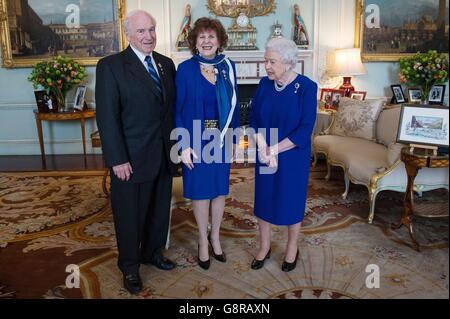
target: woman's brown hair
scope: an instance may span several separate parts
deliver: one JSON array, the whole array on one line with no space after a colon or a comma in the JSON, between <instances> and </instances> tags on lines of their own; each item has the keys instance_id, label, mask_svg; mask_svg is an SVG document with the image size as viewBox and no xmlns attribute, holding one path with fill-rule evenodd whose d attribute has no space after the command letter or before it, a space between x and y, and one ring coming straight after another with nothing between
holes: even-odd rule
<instances>
[{"instance_id":1,"label":"woman's brown hair","mask_svg":"<svg viewBox=\"0 0 450 319\"><path fill-rule=\"evenodd\" d=\"M198 53L196 46L197 38L200 33L206 30L212 30L216 32L219 42L219 46L218 51L221 52L224 50L227 45L228 40L228 36L223 26L219 20L205 17L197 19L191 32L189 32L188 39L190 52L191 51L193 55Z\"/></svg>"}]
</instances>

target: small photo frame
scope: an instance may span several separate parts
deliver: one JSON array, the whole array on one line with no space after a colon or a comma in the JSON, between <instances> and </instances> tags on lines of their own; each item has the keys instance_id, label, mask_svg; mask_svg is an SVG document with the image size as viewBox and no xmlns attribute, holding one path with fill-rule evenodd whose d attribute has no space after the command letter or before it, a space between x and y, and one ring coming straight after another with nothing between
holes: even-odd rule
<instances>
[{"instance_id":1,"label":"small photo frame","mask_svg":"<svg viewBox=\"0 0 450 319\"><path fill-rule=\"evenodd\" d=\"M404 93L400 84L395 84L397 85L391 85L391 89L393 94L393 101L392 99L393 104L398 104L405 103L406 101L406 99Z\"/></svg>"},{"instance_id":2,"label":"small photo frame","mask_svg":"<svg viewBox=\"0 0 450 319\"><path fill-rule=\"evenodd\" d=\"M341 98L345 96L345 90L333 90L332 95L330 108L336 110L339 108L339 103L340 105Z\"/></svg>"},{"instance_id":3,"label":"small photo frame","mask_svg":"<svg viewBox=\"0 0 450 319\"><path fill-rule=\"evenodd\" d=\"M42 113L57 112L58 112L57 103L56 99L53 94L49 94L46 90L36 90L38 91L34 91L38 112Z\"/></svg>"},{"instance_id":4,"label":"small photo frame","mask_svg":"<svg viewBox=\"0 0 450 319\"><path fill-rule=\"evenodd\" d=\"M409 101L411 103L421 103L422 93L421 89L419 88L410 88L408 89Z\"/></svg>"},{"instance_id":5,"label":"small photo frame","mask_svg":"<svg viewBox=\"0 0 450 319\"><path fill-rule=\"evenodd\" d=\"M440 146L448 149L449 143L449 108L438 106L404 104L402 107L400 117L397 136L397 142L407 144L420 144L425 145Z\"/></svg>"},{"instance_id":6,"label":"small photo frame","mask_svg":"<svg viewBox=\"0 0 450 319\"><path fill-rule=\"evenodd\" d=\"M352 91L350 97L352 99L361 100L361 101L365 100L367 92L365 91Z\"/></svg>"},{"instance_id":7,"label":"small photo frame","mask_svg":"<svg viewBox=\"0 0 450 319\"><path fill-rule=\"evenodd\" d=\"M84 99L85 99L86 87L87 86L78 86L76 91L74 103L73 109L80 111L83 111L85 102Z\"/></svg>"},{"instance_id":8,"label":"small photo frame","mask_svg":"<svg viewBox=\"0 0 450 319\"><path fill-rule=\"evenodd\" d=\"M429 96L428 103L432 105L443 105L446 85L434 85L431 89L429 93Z\"/></svg>"},{"instance_id":9,"label":"small photo frame","mask_svg":"<svg viewBox=\"0 0 450 319\"><path fill-rule=\"evenodd\" d=\"M330 108L332 104L332 97L334 89L330 89L324 88L325 89L321 89L321 93L320 100L321 101L325 104L325 108Z\"/></svg>"}]
</instances>

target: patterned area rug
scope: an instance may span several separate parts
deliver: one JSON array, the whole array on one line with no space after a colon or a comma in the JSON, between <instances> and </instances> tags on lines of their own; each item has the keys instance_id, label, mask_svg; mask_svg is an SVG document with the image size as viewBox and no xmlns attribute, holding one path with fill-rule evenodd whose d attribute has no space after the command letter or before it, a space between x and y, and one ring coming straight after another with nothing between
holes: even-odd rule
<instances>
[{"instance_id":1,"label":"patterned area rug","mask_svg":"<svg viewBox=\"0 0 450 319\"><path fill-rule=\"evenodd\" d=\"M227 253L227 264L212 260L211 268L206 272L196 264L197 246L197 232L190 204L182 198L181 178L174 178L170 246L165 254L179 265L175 270L167 272L146 266L140 267L145 290L137 296L132 296L122 288L121 275L116 265L117 261L113 223L109 204L101 189L101 172L18 174L0 174L0 243L4 244L0 251L0 298L197 298L278 298L338 299L359 298L449 298L448 281L448 219L431 219L415 218L414 223L416 235L421 247L421 253L413 250L406 228L392 231L389 224L398 222L402 212L402 193L385 192L378 195L374 225L367 224L368 203L367 189L352 184L346 201L340 195L344 187L342 172L335 170L330 181L324 181L324 166L311 171L306 215L299 240L300 254L297 268L288 274L280 270L287 236L285 227L273 227L272 255L263 269L254 272L249 266L257 250L257 224L253 214L253 168L233 169L221 233L223 251ZM448 193L445 189L424 193L419 202L436 207L448 206ZM68 275L66 267L72 264L79 266L81 275L81 288L68 288L65 283ZM379 288L369 289L365 283L374 266L379 272Z\"/></svg>"}]
</instances>

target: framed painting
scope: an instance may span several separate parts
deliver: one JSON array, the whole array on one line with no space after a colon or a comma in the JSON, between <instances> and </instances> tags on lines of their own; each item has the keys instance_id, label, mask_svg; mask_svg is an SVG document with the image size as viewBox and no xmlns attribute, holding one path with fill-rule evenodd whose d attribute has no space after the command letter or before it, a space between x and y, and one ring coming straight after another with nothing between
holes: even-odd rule
<instances>
[{"instance_id":1,"label":"framed painting","mask_svg":"<svg viewBox=\"0 0 450 319\"><path fill-rule=\"evenodd\" d=\"M426 105L419 106L404 104L402 107L400 117L397 136L397 142L407 144L421 144L426 145L439 146L448 148L449 144L449 108Z\"/></svg>"},{"instance_id":2,"label":"framed painting","mask_svg":"<svg viewBox=\"0 0 450 319\"><path fill-rule=\"evenodd\" d=\"M7 68L30 67L36 63L48 58L59 55L71 57L83 65L95 65L100 58L120 51L125 47L126 43L122 25L125 14L125 0L85 0L81 1L63 0L0 0L0 17L6 17L0 20L0 44L2 55L2 65Z\"/></svg>"},{"instance_id":3,"label":"framed painting","mask_svg":"<svg viewBox=\"0 0 450 319\"><path fill-rule=\"evenodd\" d=\"M356 0L355 47L361 48L361 54L363 61L397 61L402 57L419 52L426 52L430 50L435 50L440 53L446 53L449 49L448 20L449 22L448 0L423 0L419 2L415 1L389 0Z\"/></svg>"}]
</instances>

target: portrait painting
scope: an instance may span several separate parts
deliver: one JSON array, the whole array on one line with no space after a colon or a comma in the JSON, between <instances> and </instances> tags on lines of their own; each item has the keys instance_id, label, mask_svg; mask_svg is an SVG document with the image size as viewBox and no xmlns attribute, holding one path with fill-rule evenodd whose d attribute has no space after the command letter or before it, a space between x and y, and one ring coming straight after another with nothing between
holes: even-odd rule
<instances>
[{"instance_id":1,"label":"portrait painting","mask_svg":"<svg viewBox=\"0 0 450 319\"><path fill-rule=\"evenodd\" d=\"M125 0L50 0L46 1L36 0L0 0L0 11L6 11L6 20L1 21L1 31L0 42L3 55L3 67L29 67L44 59L60 55L73 58L84 65L95 65L100 58L123 50L125 40L123 35L122 22L125 11Z\"/></svg>"},{"instance_id":2,"label":"portrait painting","mask_svg":"<svg viewBox=\"0 0 450 319\"><path fill-rule=\"evenodd\" d=\"M419 52L426 52L434 49L440 53L449 52L449 36L448 32L449 16L449 0L429 0L413 1L391 0L357 0L356 13L356 24L355 47L360 47L363 61L398 61L401 57Z\"/></svg>"}]
</instances>

